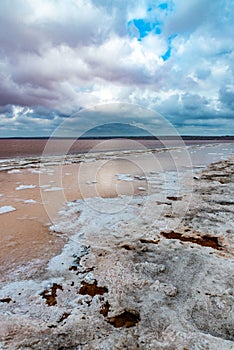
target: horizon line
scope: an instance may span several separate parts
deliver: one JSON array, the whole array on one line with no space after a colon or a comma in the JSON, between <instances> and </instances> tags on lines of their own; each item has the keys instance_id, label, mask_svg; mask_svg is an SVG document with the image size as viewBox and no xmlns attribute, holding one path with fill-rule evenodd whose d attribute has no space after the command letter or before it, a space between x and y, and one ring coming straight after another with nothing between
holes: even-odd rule
<instances>
[{"instance_id":1,"label":"horizon line","mask_svg":"<svg viewBox=\"0 0 234 350\"><path fill-rule=\"evenodd\" d=\"M44 139L48 140L49 139L60 140L73 139L82 140L103 139L117 139L115 138L122 139L159 139L159 140L164 138L173 139L177 138L188 139L234 139L234 135L163 135L159 136L149 135L115 135L113 136L82 136L80 137L70 136L65 137L55 136L12 136L0 137L0 140L8 140L6 139L13 140L17 140L23 139L21 140L34 139L39 139L43 140Z\"/></svg>"}]
</instances>

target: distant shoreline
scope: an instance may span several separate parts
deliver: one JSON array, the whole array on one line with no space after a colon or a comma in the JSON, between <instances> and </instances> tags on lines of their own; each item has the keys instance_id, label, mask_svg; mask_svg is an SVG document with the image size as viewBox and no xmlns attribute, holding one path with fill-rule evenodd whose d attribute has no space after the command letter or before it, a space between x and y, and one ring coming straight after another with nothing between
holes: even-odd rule
<instances>
[{"instance_id":1,"label":"distant shoreline","mask_svg":"<svg viewBox=\"0 0 234 350\"><path fill-rule=\"evenodd\" d=\"M51 137L47 136L37 137L0 137L0 140L47 140L51 139L58 140L70 140L68 139L75 140L99 140L120 139L145 140L174 140L178 139L187 140L234 140L234 135L216 136L198 136L200 135L193 136L187 135L179 136L174 135L172 136L162 136L158 137L154 136L101 136L79 137Z\"/></svg>"}]
</instances>

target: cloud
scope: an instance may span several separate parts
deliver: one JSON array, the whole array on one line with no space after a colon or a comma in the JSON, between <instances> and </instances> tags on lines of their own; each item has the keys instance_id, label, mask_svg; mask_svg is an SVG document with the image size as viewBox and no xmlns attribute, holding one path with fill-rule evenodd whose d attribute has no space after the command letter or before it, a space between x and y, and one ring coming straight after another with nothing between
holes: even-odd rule
<instances>
[{"instance_id":1,"label":"cloud","mask_svg":"<svg viewBox=\"0 0 234 350\"><path fill-rule=\"evenodd\" d=\"M211 7L215 4L216 0L212 1L212 5L209 0L190 0L189 2L181 0L177 0L174 4L174 10L170 17L170 18L166 24L166 30L170 33L189 33L195 30L206 21L209 17L211 11Z\"/></svg>"},{"instance_id":2,"label":"cloud","mask_svg":"<svg viewBox=\"0 0 234 350\"><path fill-rule=\"evenodd\" d=\"M222 87L219 92L220 100L220 102L228 109L232 109L230 110L234 111L234 89L231 89L227 87Z\"/></svg>"},{"instance_id":3,"label":"cloud","mask_svg":"<svg viewBox=\"0 0 234 350\"><path fill-rule=\"evenodd\" d=\"M227 0L192 0L188 2L181 0L154 1L150 0L131 1L77 0L58 1L52 0L14 0L14 9L11 1L2 0L0 4L0 103L1 127L10 135L13 129L22 133L21 125L26 124L36 128L40 134L53 130L64 118L82 108L114 101L136 103L160 112L182 130L185 120L197 121L197 130L202 131L200 120L204 120L204 124L212 116L220 120L225 131L225 120L234 118L233 103L234 41L231 34L234 30L234 3ZM13 106L20 111L14 118Z\"/></svg>"}]
</instances>

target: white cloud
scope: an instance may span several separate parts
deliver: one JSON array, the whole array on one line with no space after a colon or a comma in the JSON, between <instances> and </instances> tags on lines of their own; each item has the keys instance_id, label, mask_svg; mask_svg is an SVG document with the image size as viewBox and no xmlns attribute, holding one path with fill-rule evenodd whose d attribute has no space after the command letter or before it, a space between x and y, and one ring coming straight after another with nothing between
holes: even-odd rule
<instances>
[{"instance_id":1,"label":"white cloud","mask_svg":"<svg viewBox=\"0 0 234 350\"><path fill-rule=\"evenodd\" d=\"M166 10L156 6L154 1L120 1L116 2L72 0L65 1L46 0L42 2L38 0L16 0L14 10L10 2L3 0L0 5L1 9L0 22L0 105L7 109L9 105L17 106L9 111L0 113L1 129L19 129L24 124L33 127L37 126L41 132L52 130L63 117L62 113L68 115L80 108L113 101L136 103L160 111L177 125L181 125L188 114L195 121L198 115L205 120L213 114L216 118L220 117L224 124L225 117L230 119L233 114L233 104L229 102L233 85L234 59L234 41L232 35L234 24L232 16L234 4L227 0L212 1L192 0L188 2L181 0L167 0L168 6ZM143 29L136 28L129 34L128 21L141 18ZM152 30L140 38L141 30L144 31L144 24ZM40 107L46 108L46 116L38 112ZM155 22L159 32L155 32ZM168 51L168 59L163 58Z\"/></svg>"}]
</instances>

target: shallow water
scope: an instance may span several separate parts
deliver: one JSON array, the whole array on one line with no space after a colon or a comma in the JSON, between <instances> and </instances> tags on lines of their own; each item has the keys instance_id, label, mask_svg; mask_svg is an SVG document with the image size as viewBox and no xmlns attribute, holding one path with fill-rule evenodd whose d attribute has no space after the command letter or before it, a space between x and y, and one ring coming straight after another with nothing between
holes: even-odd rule
<instances>
[{"instance_id":1,"label":"shallow water","mask_svg":"<svg viewBox=\"0 0 234 350\"><path fill-rule=\"evenodd\" d=\"M192 172L198 171L210 163L225 159L234 152L234 143L224 143L220 144L194 145L187 148L178 148L167 150L158 149L152 152L146 149L142 149L138 151L116 151L69 156L66 162L60 162L60 158L49 157L45 162L40 165L40 158L26 159L22 157L13 160L9 159L1 162L0 181L0 208L13 207L15 211L0 213L0 228L1 248L0 255L1 275L2 279L18 278L23 274L33 273L46 263L50 257L59 252L66 241L66 237L49 233L49 227L55 223L59 212L65 202L92 197L106 198L137 195L143 198L153 193L159 193L162 189L172 196L180 195L181 191L192 191L192 182L187 180L186 187L182 182L184 175L192 177ZM167 178L173 179L168 189ZM150 181L150 177L154 177L154 182ZM163 173L163 179L159 178Z\"/></svg>"},{"instance_id":2,"label":"shallow water","mask_svg":"<svg viewBox=\"0 0 234 350\"><path fill-rule=\"evenodd\" d=\"M141 346L148 349L175 347L186 349L204 348L230 350L233 346L232 288L233 264L233 160L220 162L204 169L206 162L218 160L232 152L230 147L223 149L219 147L191 148L194 165L190 162L190 157L181 149L158 152L156 157L149 152L94 155L86 161L60 166L58 160L56 166L42 164L41 168L24 168L17 172L2 172L11 182L13 188L11 200L17 193L22 212L15 202L16 211L1 216L11 218L15 213L27 215L35 208L34 216L39 215L39 208L47 209L47 219L51 221L50 237L66 237L67 241L60 254L48 255L48 263L30 260L25 264L19 265L18 273L12 271L0 289L1 314L0 343L5 349L56 349L60 348L105 349L114 349L118 340L118 348L135 348ZM31 241L31 249L21 251L21 257L29 258L36 250ZM42 257L51 244L36 245ZM196 171L203 170L202 175L193 173L193 167ZM60 209L63 199L70 201ZM141 338L141 345L135 342ZM22 242L27 243L22 234ZM19 191L14 189L23 185ZM29 218L24 216L25 224Z\"/></svg>"},{"instance_id":3,"label":"shallow water","mask_svg":"<svg viewBox=\"0 0 234 350\"><path fill-rule=\"evenodd\" d=\"M188 146L193 145L210 145L220 143L218 140L183 140L179 138L176 140L161 141L157 140L125 139L96 140L86 139L88 140L74 139L48 139L0 139L0 163L6 159L18 157L35 157L41 156L47 146L47 152L51 155L56 155L63 154L66 149L68 154L77 154L87 152L92 152L96 150L102 152L118 150L129 150L149 148L156 149L164 147L176 146L176 145L180 146L184 145ZM221 144L230 143L228 140L223 140Z\"/></svg>"}]
</instances>

